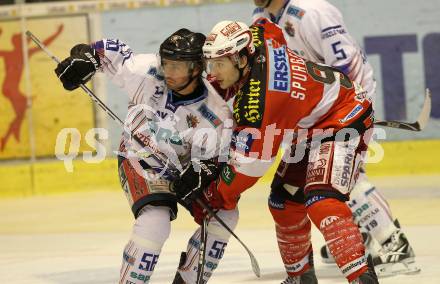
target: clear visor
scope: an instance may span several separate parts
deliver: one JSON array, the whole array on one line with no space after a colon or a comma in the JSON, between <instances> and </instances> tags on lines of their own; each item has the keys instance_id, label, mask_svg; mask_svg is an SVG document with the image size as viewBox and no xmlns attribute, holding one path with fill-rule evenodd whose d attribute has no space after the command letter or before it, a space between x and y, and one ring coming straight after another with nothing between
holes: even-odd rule
<instances>
[{"instance_id":1,"label":"clear visor","mask_svg":"<svg viewBox=\"0 0 440 284\"><path fill-rule=\"evenodd\" d=\"M181 77L183 77L187 76L190 70L194 68L194 62L188 61L176 61L172 60L162 59L161 65L165 76L170 75Z\"/></svg>"},{"instance_id":2,"label":"clear visor","mask_svg":"<svg viewBox=\"0 0 440 284\"><path fill-rule=\"evenodd\" d=\"M205 59L206 73L212 76L218 72L222 72L230 66L232 65L236 65L238 62L238 55L234 54L236 55L222 57L218 58L209 59Z\"/></svg>"}]
</instances>

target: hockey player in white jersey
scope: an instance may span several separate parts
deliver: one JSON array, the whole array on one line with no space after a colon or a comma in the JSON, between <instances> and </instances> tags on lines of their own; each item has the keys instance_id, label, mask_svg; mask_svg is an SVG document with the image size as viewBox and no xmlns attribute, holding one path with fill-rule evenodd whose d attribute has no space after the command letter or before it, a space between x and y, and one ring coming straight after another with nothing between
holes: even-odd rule
<instances>
[{"instance_id":1,"label":"hockey player in white jersey","mask_svg":"<svg viewBox=\"0 0 440 284\"><path fill-rule=\"evenodd\" d=\"M59 64L55 71L66 90L73 90L90 79L96 71L102 71L117 85L126 91L129 97L129 108L118 156L119 178L135 218L131 236L123 252L122 266L120 272L119 284L149 283L164 243L170 234L170 222L177 217L177 198L169 186L174 178L169 169L181 170L202 159L211 159L206 163L215 172L215 162L211 161L218 155L221 133L231 114L225 102L201 75L203 70L202 51L205 35L180 28L161 44L159 54L134 54L128 46L119 40L105 39L96 42L91 45L81 44L74 46L71 51L71 55ZM230 235L217 221L213 220L207 225L206 258L203 280L206 283L222 257ZM200 227L189 240L187 252L181 254L181 262L173 284L196 284ZM232 230L236 226L238 219L238 209L233 210L220 210L217 214ZM193 212L194 218L200 222L197 212ZM164 158L168 161L169 165L164 165ZM206 174L205 170L199 174Z\"/></svg>"},{"instance_id":2,"label":"hockey player in white jersey","mask_svg":"<svg viewBox=\"0 0 440 284\"><path fill-rule=\"evenodd\" d=\"M296 52L299 56L312 61L332 66L346 74L350 79L359 84L359 94L374 102L376 84L373 75L373 70L361 48L349 34L339 10L325 0L254 0L256 7L253 14L253 22L261 17L269 18L282 28L288 47ZM373 252L376 272L380 276L386 276L398 273L412 273L420 271L414 264L414 253L407 239L397 222L393 222L390 207L383 197L367 179L364 170L351 194L349 204L356 222L364 232L363 235L366 240L371 236L380 244L381 248L378 252ZM272 192L275 184L281 184L281 190L287 191L291 190L287 177L276 175L272 187ZM333 262L327 247L321 248L321 254L325 262ZM285 283L290 283L288 278Z\"/></svg>"}]
</instances>

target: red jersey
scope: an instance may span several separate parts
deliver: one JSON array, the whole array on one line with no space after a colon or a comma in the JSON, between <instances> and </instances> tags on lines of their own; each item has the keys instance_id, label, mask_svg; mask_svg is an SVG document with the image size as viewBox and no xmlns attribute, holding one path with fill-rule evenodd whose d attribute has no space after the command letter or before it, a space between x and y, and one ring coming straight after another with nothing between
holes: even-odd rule
<instances>
[{"instance_id":1,"label":"red jersey","mask_svg":"<svg viewBox=\"0 0 440 284\"><path fill-rule=\"evenodd\" d=\"M274 160L285 134L302 130L306 132L309 139L314 137L318 129L323 130L319 134L326 130L331 130L335 133L344 128L355 128L360 134L372 125L372 112L371 103L360 94L356 93L353 83L343 73L331 67L304 60L286 47L282 31L277 25L263 18L250 27L252 33L254 45L256 49L250 71L245 84L235 93L233 104L233 114L236 124L233 134L229 164L223 168L218 186L218 190L224 202L223 207L230 210L235 207L240 193L251 187L267 170Z\"/></svg>"}]
</instances>

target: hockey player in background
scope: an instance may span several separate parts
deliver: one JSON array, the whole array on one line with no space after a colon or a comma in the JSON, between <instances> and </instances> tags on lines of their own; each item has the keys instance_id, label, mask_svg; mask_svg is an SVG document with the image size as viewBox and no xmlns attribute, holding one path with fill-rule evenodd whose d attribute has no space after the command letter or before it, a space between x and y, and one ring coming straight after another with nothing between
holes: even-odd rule
<instances>
[{"instance_id":1,"label":"hockey player in background","mask_svg":"<svg viewBox=\"0 0 440 284\"><path fill-rule=\"evenodd\" d=\"M135 218L131 236L123 252L119 283L149 283L164 243L170 234L170 222L177 217L177 200L169 185L175 179L168 171L163 159L168 157L174 166L180 165L183 170L198 159L215 157L218 153L219 139L225 121L232 116L224 101L201 75L203 70L202 51L205 36L185 29L180 29L167 38L160 46L159 54L134 54L128 46L119 40L104 39L91 45L79 44L73 47L69 57L62 61L55 70L65 89L70 90L76 89L80 83L86 83L98 70L103 72L118 86L125 90L129 97L129 108L125 124L126 130L123 135L118 156L119 178ZM217 221L213 220L207 226L207 240L206 267L202 280L206 283L222 257L230 235ZM182 253L180 265L173 284L196 284L198 256L198 245L200 241L200 227L189 240L186 254ZM217 213L231 228L235 227L238 220L238 209L221 210ZM136 136L143 145L132 139L131 135ZM206 139L207 132L211 136L218 136L213 139ZM197 212L192 212L198 222ZM213 165L212 172L216 171Z\"/></svg>"},{"instance_id":2,"label":"hockey player in background","mask_svg":"<svg viewBox=\"0 0 440 284\"><path fill-rule=\"evenodd\" d=\"M282 198L289 193L279 191L280 187L275 187L270 196L271 211L277 223L283 225L278 234L290 248L284 259L289 261L288 269L293 273L288 283L317 283L313 265L311 234L311 220L323 235L337 264L349 283L378 284L371 259L365 256L365 249L359 229L352 219L352 214L346 202L355 180L372 131L373 117L371 102L356 92L353 82L336 69L304 60L286 47L283 34L279 27L266 19L262 19L249 28L243 22L223 21L216 24L207 38L203 49L209 73L216 81L217 86L224 90L232 100L233 116L237 125L234 129L229 162L222 168L217 187L192 191L202 197L214 208L231 209L236 207L240 194L256 183L274 161L282 141L298 145L294 160L287 160L291 172L295 169L297 179L294 185L298 187L288 200ZM191 188L196 188L200 181L199 175L183 174L174 188L178 196L185 196Z\"/></svg>"},{"instance_id":3,"label":"hockey player in background","mask_svg":"<svg viewBox=\"0 0 440 284\"><path fill-rule=\"evenodd\" d=\"M288 47L307 60L332 66L345 74L352 80L360 85L367 99L374 102L376 85L373 75L373 70L361 48L349 34L339 10L325 0L254 0L256 7L253 14L253 20L265 17L278 24L283 31ZM379 276L387 276L402 273L414 273L420 271L415 265L415 254L397 221L393 221L391 210L387 202L374 186L368 180L362 167L361 174L350 196L349 206L352 210L355 222L362 230L365 243L374 257L373 261ZM273 191L282 191L287 199L291 199L293 194L297 189L290 182L292 173L288 169L282 172L278 171L272 186L280 188ZM284 226L277 221L274 215L277 226L277 233L281 255L288 255L289 247L282 238ZM325 245L320 251L324 262L335 262ZM371 237L381 245L380 251L375 251ZM283 257L287 272L290 276L288 267L292 264Z\"/></svg>"}]
</instances>

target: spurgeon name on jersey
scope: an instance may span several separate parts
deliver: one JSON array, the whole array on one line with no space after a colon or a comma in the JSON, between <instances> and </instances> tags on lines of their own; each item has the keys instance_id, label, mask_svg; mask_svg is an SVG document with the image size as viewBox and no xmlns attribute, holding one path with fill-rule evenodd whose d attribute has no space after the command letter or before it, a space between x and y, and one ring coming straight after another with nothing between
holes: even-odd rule
<instances>
[{"instance_id":1,"label":"spurgeon name on jersey","mask_svg":"<svg viewBox=\"0 0 440 284\"><path fill-rule=\"evenodd\" d=\"M308 61L300 57L286 46L282 32L278 26L263 17L250 27L252 33L255 49L254 61L250 72L249 79L236 93L233 103L233 117L237 124L234 133L240 136L236 141L240 141L240 145L232 145L231 160L228 166L223 169L222 177L218 189L224 201L224 208L234 208L241 192L252 186L267 170L274 160L284 135L290 131L297 135L300 131L307 134L305 138L311 139L325 132L331 131L330 138L342 129L353 129L362 134L372 123L373 115L370 101L358 96L351 80L337 69Z\"/></svg>"}]
</instances>

